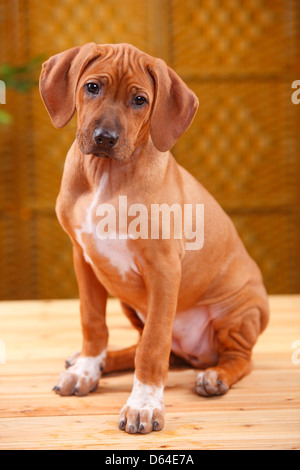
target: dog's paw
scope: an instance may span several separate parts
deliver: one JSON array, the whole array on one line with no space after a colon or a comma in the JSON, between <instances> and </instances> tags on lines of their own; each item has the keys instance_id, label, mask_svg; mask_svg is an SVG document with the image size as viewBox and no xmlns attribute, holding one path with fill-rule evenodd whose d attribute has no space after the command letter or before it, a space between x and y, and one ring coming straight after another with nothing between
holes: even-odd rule
<instances>
[{"instance_id":1,"label":"dog's paw","mask_svg":"<svg viewBox=\"0 0 300 470\"><path fill-rule=\"evenodd\" d=\"M163 398L163 387L158 387L142 384L135 376L133 390L125 406L122 408L119 419L119 428L130 434L139 433L145 434L154 431L158 431L162 429L164 425L164 420L165 410Z\"/></svg>"},{"instance_id":2,"label":"dog's paw","mask_svg":"<svg viewBox=\"0 0 300 470\"><path fill-rule=\"evenodd\" d=\"M216 370L212 369L208 369L201 372L197 375L195 386L195 390L198 395L204 396L209 397L207 396L221 395L225 394L229 390L229 386L226 382L225 378Z\"/></svg>"},{"instance_id":3,"label":"dog's paw","mask_svg":"<svg viewBox=\"0 0 300 470\"><path fill-rule=\"evenodd\" d=\"M81 353L80 352L76 352L65 361L65 368L67 369L76 364L77 359L79 358Z\"/></svg>"},{"instance_id":4,"label":"dog's paw","mask_svg":"<svg viewBox=\"0 0 300 470\"><path fill-rule=\"evenodd\" d=\"M68 369L60 374L58 382L53 389L56 393L62 396L67 396L72 395L83 396L97 389L98 383L104 368L106 354L105 351L96 357L90 357L78 356L73 362L71 366L68 362Z\"/></svg>"}]
</instances>

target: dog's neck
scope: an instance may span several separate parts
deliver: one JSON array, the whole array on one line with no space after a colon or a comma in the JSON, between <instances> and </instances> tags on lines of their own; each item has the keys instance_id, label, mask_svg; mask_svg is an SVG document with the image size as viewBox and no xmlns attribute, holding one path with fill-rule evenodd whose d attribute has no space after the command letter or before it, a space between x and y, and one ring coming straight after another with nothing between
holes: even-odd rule
<instances>
[{"instance_id":1,"label":"dog's neck","mask_svg":"<svg viewBox=\"0 0 300 470\"><path fill-rule=\"evenodd\" d=\"M128 182L132 181L136 185L142 184L144 189L146 185L153 190L154 186L162 184L168 165L170 156L169 152L162 153L158 151L151 141L135 149L133 153L127 158L121 161L115 160L111 158L103 158L92 155L85 155L78 149L79 160L78 162L86 178L89 187L93 189L97 188L102 177L105 173L109 189L110 194L120 194L125 191L128 191Z\"/></svg>"}]
</instances>

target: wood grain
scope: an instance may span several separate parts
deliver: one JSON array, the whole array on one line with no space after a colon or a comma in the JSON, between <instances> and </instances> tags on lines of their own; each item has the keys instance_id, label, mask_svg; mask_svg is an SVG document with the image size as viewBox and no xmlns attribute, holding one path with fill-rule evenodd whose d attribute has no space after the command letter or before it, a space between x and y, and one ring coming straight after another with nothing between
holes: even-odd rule
<instances>
[{"instance_id":1,"label":"wood grain","mask_svg":"<svg viewBox=\"0 0 300 470\"><path fill-rule=\"evenodd\" d=\"M166 409L166 424L163 431L146 435L129 435L117 429L118 412L126 401L131 390L133 375L132 371L104 376L97 391L86 397L58 397L51 390L64 366L64 360L75 351L80 349L81 339L77 300L0 302L0 340L6 342L6 365L0 365L0 449L212 449L300 449L300 366L292 363L292 343L300 338L300 295L290 296L270 296L271 322L254 349L254 368L251 374L238 383L228 394L222 397L204 398L196 396L193 390L195 370L183 368L170 371L165 393ZM111 347L121 348L135 343L137 336L122 313L117 301L109 300L108 319Z\"/></svg>"}]
</instances>

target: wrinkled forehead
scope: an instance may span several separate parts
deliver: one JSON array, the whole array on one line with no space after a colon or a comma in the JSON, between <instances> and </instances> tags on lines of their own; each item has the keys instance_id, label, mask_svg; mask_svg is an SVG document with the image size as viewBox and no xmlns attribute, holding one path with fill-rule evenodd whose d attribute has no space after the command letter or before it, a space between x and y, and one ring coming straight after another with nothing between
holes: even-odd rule
<instances>
[{"instance_id":1,"label":"wrinkled forehead","mask_svg":"<svg viewBox=\"0 0 300 470\"><path fill-rule=\"evenodd\" d=\"M94 79L103 80L111 86L115 85L120 86L143 88L149 88L149 92L153 87L153 81L148 69L149 64L155 60L150 56L140 51L136 48L127 44L121 44L117 45L103 45L99 46L99 56L87 65L82 75L81 80Z\"/></svg>"}]
</instances>

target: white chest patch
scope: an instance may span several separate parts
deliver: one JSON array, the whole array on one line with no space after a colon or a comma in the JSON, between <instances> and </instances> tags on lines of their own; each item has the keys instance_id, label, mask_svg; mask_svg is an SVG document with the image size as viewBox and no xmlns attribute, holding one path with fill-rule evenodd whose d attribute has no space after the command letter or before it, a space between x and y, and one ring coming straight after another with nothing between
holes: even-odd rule
<instances>
[{"instance_id":1,"label":"white chest patch","mask_svg":"<svg viewBox=\"0 0 300 470\"><path fill-rule=\"evenodd\" d=\"M85 219L80 229L75 229L75 232L77 241L83 250L84 257L86 261L93 266L93 260L88 256L84 240L85 235L91 235L95 236L95 230L93 220L93 216L96 212L97 203L98 203L101 192L104 188L106 184L107 176L105 172L101 178L98 188L91 203L87 209Z\"/></svg>"},{"instance_id":2,"label":"white chest patch","mask_svg":"<svg viewBox=\"0 0 300 470\"><path fill-rule=\"evenodd\" d=\"M107 182L107 176L105 172L101 178L99 185L91 203L87 209L85 219L80 229L75 229L75 232L77 241L83 250L84 257L87 263L96 268L97 260L92 259L89 252L88 246L92 246L96 248L96 253L108 260L113 267L117 268L122 277L125 278L126 274L131 271L138 273L140 273L134 261L132 253L129 248L128 243L129 241L124 237L111 236L105 239L100 239L97 235L96 219L97 215L97 209L100 199L101 191L103 191Z\"/></svg>"},{"instance_id":3,"label":"white chest patch","mask_svg":"<svg viewBox=\"0 0 300 470\"><path fill-rule=\"evenodd\" d=\"M100 240L96 239L97 252L109 260L110 263L117 269L124 279L128 272L133 271L139 274L139 271L133 259L133 255L128 246L128 241L124 239L114 239Z\"/></svg>"}]
</instances>

